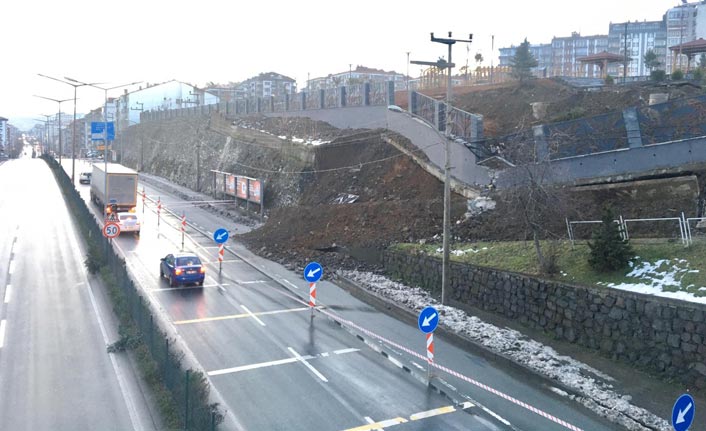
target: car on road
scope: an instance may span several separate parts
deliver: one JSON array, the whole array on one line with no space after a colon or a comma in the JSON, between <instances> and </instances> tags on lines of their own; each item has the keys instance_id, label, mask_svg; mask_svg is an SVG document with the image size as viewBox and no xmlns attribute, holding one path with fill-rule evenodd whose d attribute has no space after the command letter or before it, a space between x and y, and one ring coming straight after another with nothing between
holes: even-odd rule
<instances>
[{"instance_id":1,"label":"car on road","mask_svg":"<svg viewBox=\"0 0 706 431\"><path fill-rule=\"evenodd\" d=\"M206 269L199 258L195 253L187 252L180 252L167 255L161 259L160 268L160 278L165 278L169 281L169 285L173 287L182 284L195 284L199 286L203 286Z\"/></svg>"},{"instance_id":2,"label":"car on road","mask_svg":"<svg viewBox=\"0 0 706 431\"><path fill-rule=\"evenodd\" d=\"M140 221L138 217L135 213L127 212L118 212L118 222L120 229L120 234L127 232L135 233L138 237L140 232L141 226Z\"/></svg>"},{"instance_id":3,"label":"car on road","mask_svg":"<svg viewBox=\"0 0 706 431\"><path fill-rule=\"evenodd\" d=\"M81 172L79 178L79 183L82 184L90 184L91 180L91 177L92 173L90 172Z\"/></svg>"}]
</instances>

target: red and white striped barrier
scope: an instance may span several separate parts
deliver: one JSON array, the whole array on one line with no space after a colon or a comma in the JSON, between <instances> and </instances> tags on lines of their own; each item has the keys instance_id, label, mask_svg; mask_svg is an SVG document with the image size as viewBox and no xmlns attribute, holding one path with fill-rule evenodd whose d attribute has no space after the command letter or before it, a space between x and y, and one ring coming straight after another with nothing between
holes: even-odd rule
<instances>
[{"instance_id":1,"label":"red and white striped barrier","mask_svg":"<svg viewBox=\"0 0 706 431\"><path fill-rule=\"evenodd\" d=\"M223 244L219 244L218 259L219 263L223 261L224 257L224 246Z\"/></svg>"},{"instance_id":2,"label":"red and white striped barrier","mask_svg":"<svg viewBox=\"0 0 706 431\"><path fill-rule=\"evenodd\" d=\"M316 283L310 283L310 293L309 306L313 308L314 307L316 306Z\"/></svg>"},{"instance_id":3,"label":"red and white striped barrier","mask_svg":"<svg viewBox=\"0 0 706 431\"><path fill-rule=\"evenodd\" d=\"M426 347L427 355L427 360L429 364L432 364L434 360L434 349L433 332L427 334L426 339L426 343L427 349Z\"/></svg>"}]
</instances>

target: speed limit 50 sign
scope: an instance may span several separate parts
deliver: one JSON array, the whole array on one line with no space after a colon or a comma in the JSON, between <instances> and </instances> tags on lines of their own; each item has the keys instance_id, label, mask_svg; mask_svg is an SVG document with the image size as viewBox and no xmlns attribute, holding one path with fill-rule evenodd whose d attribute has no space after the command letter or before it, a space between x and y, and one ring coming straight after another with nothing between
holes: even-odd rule
<instances>
[{"instance_id":1,"label":"speed limit 50 sign","mask_svg":"<svg viewBox=\"0 0 706 431\"><path fill-rule=\"evenodd\" d=\"M102 231L103 231L103 235L108 238L112 238L117 237L120 233L120 228L118 224L116 223L110 222L105 224Z\"/></svg>"}]
</instances>

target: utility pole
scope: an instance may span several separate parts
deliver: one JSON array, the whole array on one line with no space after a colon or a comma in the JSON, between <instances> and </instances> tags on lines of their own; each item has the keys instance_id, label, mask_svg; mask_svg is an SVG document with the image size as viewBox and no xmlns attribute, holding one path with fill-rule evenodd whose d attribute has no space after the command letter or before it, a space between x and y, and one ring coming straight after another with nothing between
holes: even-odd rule
<instances>
[{"instance_id":1,"label":"utility pole","mask_svg":"<svg viewBox=\"0 0 706 431\"><path fill-rule=\"evenodd\" d=\"M406 52L407 56L407 62L406 81L406 89L409 93L409 67L410 61L409 57L411 52L409 51Z\"/></svg>"},{"instance_id":2,"label":"utility pole","mask_svg":"<svg viewBox=\"0 0 706 431\"><path fill-rule=\"evenodd\" d=\"M59 126L58 124L59 140L59 163L61 167L63 147L62 145L61 126L62 126L61 121L61 103L72 100L73 99L64 99L62 100L50 98L42 96L35 95L35 97L41 98L52 101L57 102L59 110L58 115L58 120Z\"/></svg>"},{"instance_id":3,"label":"utility pole","mask_svg":"<svg viewBox=\"0 0 706 431\"><path fill-rule=\"evenodd\" d=\"M623 84L626 84L627 70L628 57L627 48L627 38L628 22L626 21L624 28L624 61L623 80Z\"/></svg>"},{"instance_id":4,"label":"utility pole","mask_svg":"<svg viewBox=\"0 0 706 431\"><path fill-rule=\"evenodd\" d=\"M473 35L470 33L468 39L452 39L452 32L448 32L448 38L435 38L433 31L431 34L431 41L448 45L448 62L441 59L435 63L419 61L413 61L412 64L417 64L435 66L440 69L447 68L447 89L445 113L445 131L444 135L445 145L444 188L443 242L442 281L441 304L447 304L449 291L448 285L449 273L449 259L450 211L451 206L450 199L450 147L451 129L450 114L452 94L452 69L454 65L452 62L452 46L457 42L471 43Z\"/></svg>"},{"instance_id":5,"label":"utility pole","mask_svg":"<svg viewBox=\"0 0 706 431\"><path fill-rule=\"evenodd\" d=\"M493 67L494 47L494 35L491 35L491 57L490 76L490 83L493 84L493 71L494 73Z\"/></svg>"}]
</instances>

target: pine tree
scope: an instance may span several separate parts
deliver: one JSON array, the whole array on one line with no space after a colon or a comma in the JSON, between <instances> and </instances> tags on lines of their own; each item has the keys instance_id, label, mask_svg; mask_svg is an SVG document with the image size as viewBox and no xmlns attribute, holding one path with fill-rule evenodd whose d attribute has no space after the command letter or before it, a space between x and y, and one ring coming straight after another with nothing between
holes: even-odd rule
<instances>
[{"instance_id":1,"label":"pine tree","mask_svg":"<svg viewBox=\"0 0 706 431\"><path fill-rule=\"evenodd\" d=\"M613 220L614 216L610 208L605 208L602 217L602 223L598 229L594 231L592 236L593 242L589 242L590 253L588 261L589 265L594 269L600 272L609 272L625 268L630 260L635 255L628 241L621 238L621 228Z\"/></svg>"},{"instance_id":2,"label":"pine tree","mask_svg":"<svg viewBox=\"0 0 706 431\"><path fill-rule=\"evenodd\" d=\"M511 75L522 83L525 80L533 77L532 68L537 67L538 63L532 54L529 49L529 43L526 38L525 39L516 50L515 55L510 61L512 70Z\"/></svg>"}]
</instances>

